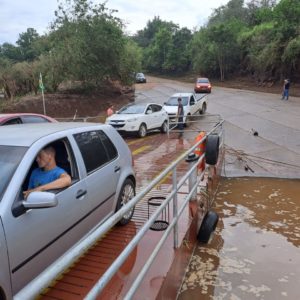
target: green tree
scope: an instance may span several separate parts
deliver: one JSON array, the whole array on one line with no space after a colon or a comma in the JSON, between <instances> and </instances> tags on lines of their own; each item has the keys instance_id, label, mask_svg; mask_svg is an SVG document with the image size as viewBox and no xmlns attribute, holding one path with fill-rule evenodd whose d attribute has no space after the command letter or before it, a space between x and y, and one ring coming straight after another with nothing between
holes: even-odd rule
<instances>
[{"instance_id":1,"label":"green tree","mask_svg":"<svg viewBox=\"0 0 300 300\"><path fill-rule=\"evenodd\" d=\"M126 64L122 64L126 50L126 39L122 31L123 25L120 19L113 16L114 11L107 10L105 4L93 5L86 0L75 0L73 1L67 1L65 6L60 5L56 15L56 19L53 25L53 38L54 52L58 54L64 61L64 69L62 72L68 78L94 84L99 85L108 78L121 80L125 78L124 75L127 71L123 69Z\"/></svg>"},{"instance_id":2,"label":"green tree","mask_svg":"<svg viewBox=\"0 0 300 300\"><path fill-rule=\"evenodd\" d=\"M19 38L16 43L19 47L19 50L21 54L22 58L22 60L31 61L35 59L38 55L35 50L33 46L34 42L39 38L39 36L36 30L32 28L28 28L26 32L19 34Z\"/></svg>"}]
</instances>

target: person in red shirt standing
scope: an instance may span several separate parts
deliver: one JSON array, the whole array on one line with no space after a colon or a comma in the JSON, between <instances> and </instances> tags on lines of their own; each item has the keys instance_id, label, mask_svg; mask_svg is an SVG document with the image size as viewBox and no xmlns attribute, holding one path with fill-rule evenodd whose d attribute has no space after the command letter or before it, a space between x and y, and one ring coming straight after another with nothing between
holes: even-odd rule
<instances>
[{"instance_id":1,"label":"person in red shirt standing","mask_svg":"<svg viewBox=\"0 0 300 300\"><path fill-rule=\"evenodd\" d=\"M114 107L112 104L107 110L107 115L108 117L112 115L113 113L114 115Z\"/></svg>"}]
</instances>

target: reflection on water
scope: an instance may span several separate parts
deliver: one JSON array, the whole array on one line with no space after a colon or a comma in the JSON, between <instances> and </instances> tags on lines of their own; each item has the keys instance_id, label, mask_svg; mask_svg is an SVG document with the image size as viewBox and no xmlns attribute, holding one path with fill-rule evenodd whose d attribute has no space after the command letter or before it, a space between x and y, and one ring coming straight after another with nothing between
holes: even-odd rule
<instances>
[{"instance_id":1,"label":"reflection on water","mask_svg":"<svg viewBox=\"0 0 300 300\"><path fill-rule=\"evenodd\" d=\"M300 299L300 195L300 180L271 179L267 178L254 179L244 178L223 180L216 198L215 209L221 217L214 237L210 245L197 245L190 264L178 299L273 299Z\"/></svg>"}]
</instances>

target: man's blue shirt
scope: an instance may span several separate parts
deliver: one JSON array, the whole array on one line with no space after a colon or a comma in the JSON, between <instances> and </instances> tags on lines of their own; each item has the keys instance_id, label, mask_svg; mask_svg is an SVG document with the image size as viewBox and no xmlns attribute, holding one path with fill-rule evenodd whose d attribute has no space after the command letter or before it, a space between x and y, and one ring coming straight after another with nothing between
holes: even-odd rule
<instances>
[{"instance_id":1,"label":"man's blue shirt","mask_svg":"<svg viewBox=\"0 0 300 300\"><path fill-rule=\"evenodd\" d=\"M32 189L37 187L40 186L47 184L56 180L63 174L67 172L66 171L59 167L55 167L54 169L47 171L45 171L40 168L38 168L34 169L30 177L28 188L28 189Z\"/></svg>"}]
</instances>

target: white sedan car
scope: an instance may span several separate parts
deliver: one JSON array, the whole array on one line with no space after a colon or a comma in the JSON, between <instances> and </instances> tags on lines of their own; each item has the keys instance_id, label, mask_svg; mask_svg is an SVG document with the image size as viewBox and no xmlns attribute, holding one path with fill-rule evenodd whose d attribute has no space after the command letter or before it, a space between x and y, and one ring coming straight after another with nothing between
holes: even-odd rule
<instances>
[{"instance_id":1,"label":"white sedan car","mask_svg":"<svg viewBox=\"0 0 300 300\"><path fill-rule=\"evenodd\" d=\"M112 126L121 133L122 132L133 133L137 133L139 137L145 137L148 131L159 129L162 133L166 133L168 129L168 117L167 112L163 109L161 105L153 103L148 103L146 104L130 104L122 108L116 113L106 119L106 123Z\"/></svg>"}]
</instances>

